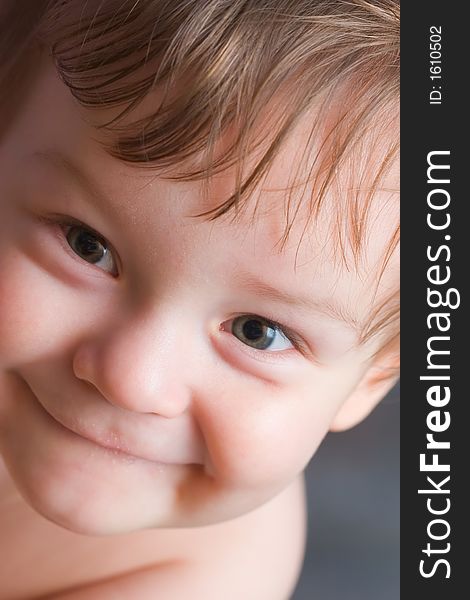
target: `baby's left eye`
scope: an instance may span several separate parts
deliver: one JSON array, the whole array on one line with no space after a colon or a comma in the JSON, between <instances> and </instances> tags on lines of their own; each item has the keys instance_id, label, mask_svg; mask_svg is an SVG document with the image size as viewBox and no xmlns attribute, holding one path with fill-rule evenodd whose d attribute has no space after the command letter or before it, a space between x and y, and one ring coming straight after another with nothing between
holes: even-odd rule
<instances>
[{"instance_id":1,"label":"baby's left eye","mask_svg":"<svg viewBox=\"0 0 470 600\"><path fill-rule=\"evenodd\" d=\"M67 230L65 236L68 244L75 254L88 263L95 265L115 276L117 275L117 269L113 255L106 241L92 231L84 227L75 225L67 226Z\"/></svg>"},{"instance_id":2,"label":"baby's left eye","mask_svg":"<svg viewBox=\"0 0 470 600\"><path fill-rule=\"evenodd\" d=\"M289 349L295 347L279 326L261 317L253 315L244 315L236 317L229 322L227 328L238 339L243 343L253 348L261 350L278 351Z\"/></svg>"}]
</instances>

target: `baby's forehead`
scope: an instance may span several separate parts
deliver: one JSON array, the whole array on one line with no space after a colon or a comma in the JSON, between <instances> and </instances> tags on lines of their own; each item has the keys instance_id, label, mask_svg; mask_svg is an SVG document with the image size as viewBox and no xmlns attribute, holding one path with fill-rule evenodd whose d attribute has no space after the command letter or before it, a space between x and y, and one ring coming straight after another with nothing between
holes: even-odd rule
<instances>
[{"instance_id":1,"label":"baby's forehead","mask_svg":"<svg viewBox=\"0 0 470 600\"><path fill-rule=\"evenodd\" d=\"M356 261L351 246L339 247L335 230L342 215L338 211L338 199L333 196L333 190L327 192L322 210L317 214L311 214L309 203L298 194L293 194L291 208L298 210L294 219L287 212L286 189L272 187L284 177L283 171L273 171L239 211L226 213L215 220L184 218L182 222L191 223L200 230L201 244L210 244L214 255L228 272L236 274L232 279L238 281L240 289L262 290L265 297L276 296L268 287L289 292L304 307L317 304L334 315L338 313L360 330L375 304L398 286L397 259L395 254L378 284L382 262L398 218L396 197L387 191L377 192L372 204L360 258ZM226 196L229 183L224 177L214 178L214 186L209 189L211 201L216 205ZM291 226L286 240L285 233L289 221ZM264 289L256 281L267 283Z\"/></svg>"},{"instance_id":2,"label":"baby's forehead","mask_svg":"<svg viewBox=\"0 0 470 600\"><path fill-rule=\"evenodd\" d=\"M388 150L398 131L396 124L383 128L380 123L372 123L363 138L355 143L347 157L336 165L331 155L333 143L325 138L327 129L312 129L311 124L318 116L318 109L313 109L301 119L274 156L261 180L242 201L228 212L227 218L240 221L245 229L252 228L256 231L260 224L270 232L270 242L277 250L295 247L296 264L308 262L311 254L321 251L324 256L331 256L347 268L352 265L360 273L369 273L381 255L385 255L399 225L399 163L397 154L392 155ZM212 213L234 189L237 164L226 171L212 178L206 188L207 194L201 200L205 212ZM250 173L256 164L257 153L244 160L244 174ZM226 135L221 141L217 151L222 154L229 142ZM329 114L330 122L335 117ZM317 140L313 135L318 132Z\"/></svg>"},{"instance_id":3,"label":"baby's forehead","mask_svg":"<svg viewBox=\"0 0 470 600\"><path fill-rule=\"evenodd\" d=\"M370 291L375 290L373 296L398 288L398 250L394 250L388 259L387 266L382 270L399 220L399 209L396 194L387 190L377 191L368 209L367 223L364 227L359 253L356 252L347 220L351 216L342 211L341 200L334 197L334 191L326 192L322 209L317 213L312 211L308 201L292 196L290 209L294 214L289 214L285 192L260 192L256 208L250 211L250 205L234 221L225 215L220 218L222 231L224 221L235 224L230 235L239 240L241 245L250 245L256 255L264 259L256 266L261 270L266 269L267 264L271 265L273 276L280 273L290 281L293 289L299 284L306 290L312 289L312 285L316 280L325 282L327 294L348 296L352 302L363 301L366 307ZM357 293L351 294L354 289Z\"/></svg>"},{"instance_id":4,"label":"baby's forehead","mask_svg":"<svg viewBox=\"0 0 470 600\"><path fill-rule=\"evenodd\" d=\"M191 156L187 162L176 164L170 169L160 169L158 165L146 173L133 166L129 167L131 173L141 173L144 180L154 181L157 187L168 189L167 200L173 202L173 190L179 189L188 200L185 221L192 224L210 222L212 244L222 243L231 239L237 240L238 248L250 246L258 259L252 266L254 270L269 271L274 276L280 273L296 286L304 278L303 288L310 290L309 281L329 279L331 290L343 288L342 295L351 297L351 302L357 302L348 291L357 279L371 290L377 282L382 263L398 223L398 171L396 158L377 179L390 139L397 135L397 128L383 127L376 117L370 122L368 130L342 162L332 168L334 140L328 140L328 133L342 115L339 100L325 108L321 103L315 105L301 117L280 146L261 179L240 202L214 220L214 211L237 189L237 175L243 181L252 171L272 140L272 132L276 130L276 110L267 110L250 133L251 144L247 156L207 178L179 182L180 174L191 168L206 169L209 158L215 161L223 159L240 132L235 125L227 127L215 144L213 154L209 157L202 151ZM152 98L140 107L140 113L129 117L130 122L150 111ZM328 186L323 186L330 170L335 172ZM275 102L278 110L287 99L279 97Z\"/></svg>"},{"instance_id":5,"label":"baby's forehead","mask_svg":"<svg viewBox=\"0 0 470 600\"><path fill-rule=\"evenodd\" d=\"M318 235L321 230L328 239L323 241L340 261L348 263L351 257L359 268L360 249L367 254L365 244L377 212L390 212L389 204L397 205L398 179L397 154L394 150L398 134L397 105L392 101L379 112L372 110L361 115L361 127L355 132L355 112L350 110L351 96L358 93L352 80L318 95L301 114L297 115L292 126L265 163L266 167L252 188L250 179L282 129L283 114L288 113L293 84L286 81L251 123L231 121L218 130L215 138L198 150L189 152L185 158L139 165L154 169L156 177L193 182L200 191L201 210L196 211L211 218L223 212L220 208L247 183L246 194L230 204L230 217L240 212L255 216L270 215L270 225L277 245L284 246L289 237L303 239L307 234ZM137 123L146 121L166 97L162 86L157 86L135 107L119 121L119 126L134 130ZM99 128L117 113L110 107L91 111L84 111L93 124ZM177 99L190 82L176 80L169 97ZM119 128L102 141L109 145L110 138L119 146ZM393 221L396 230L399 215L396 210ZM247 221L247 226L257 222L254 218ZM395 236L392 230L389 240Z\"/></svg>"},{"instance_id":6,"label":"baby's forehead","mask_svg":"<svg viewBox=\"0 0 470 600\"><path fill-rule=\"evenodd\" d=\"M282 275L282 285L311 296L322 297L336 293L355 303L362 293L351 294L357 287L372 288L380 268L380 261L397 221L396 182L396 172L390 171L380 184L385 189L376 189L367 214L358 214L366 223L362 230L362 251L359 260L355 260L353 240L347 225L355 218L351 208L353 202L366 205L368 190L366 183L369 165L376 171L377 165L370 162L373 155L379 163L381 155L372 153L373 144L368 144L367 152L350 154L349 160L337 166L332 184L323 192L321 207L316 211L322 178L315 177L321 169L321 162L315 158L323 149L326 162L329 158L322 138L312 139L311 113L303 116L281 146L262 179L240 204L212 221L209 216L194 217L217 207L232 192L237 183L237 164L216 174L209 179L176 181L153 165L144 170L140 166L128 165L107 153L101 146L97 130L81 118L87 110L73 103L69 93L64 93L59 81L52 76L48 97L56 103L62 98L65 110L56 112L69 124L67 128L51 121L49 110L40 126L49 143L64 147L70 152L75 148L87 148L73 158L99 186L109 200L113 213L122 213L122 223L137 223L148 239L147 248L160 243L158 236L184 240L189 227L199 230L193 238L218 260L229 264L244 263L244 268L265 276L275 285ZM172 210L174 232L159 231L159 212L172 209L176 204L179 210ZM264 149L260 146L246 161L244 175L249 172ZM225 144L231 144L229 135L220 140L219 152L223 152ZM192 258L189 246L188 259Z\"/></svg>"},{"instance_id":7,"label":"baby's forehead","mask_svg":"<svg viewBox=\"0 0 470 600\"><path fill-rule=\"evenodd\" d=\"M264 262L257 265L260 270L266 270L267 263L272 266L273 277L282 272L293 289L303 288L302 292L313 297L338 296L344 300L345 311L355 306L360 311L350 310L357 315L370 313L371 308L398 290L398 253L395 245L399 221L398 189L399 185L398 157L394 156L384 169L383 162L392 137L397 135L397 128L370 127L368 134L344 162L334 169L334 177L329 186L324 188L321 170L328 161L327 146L322 139L312 140L308 114L298 124L268 168L266 175L241 207L217 218L223 223L238 222L237 238L249 243L264 256ZM209 196L212 204L205 205L205 209L211 210L226 197L233 171L213 178ZM323 290L315 286L316 281L325 283ZM248 173L253 164L247 164Z\"/></svg>"}]
</instances>

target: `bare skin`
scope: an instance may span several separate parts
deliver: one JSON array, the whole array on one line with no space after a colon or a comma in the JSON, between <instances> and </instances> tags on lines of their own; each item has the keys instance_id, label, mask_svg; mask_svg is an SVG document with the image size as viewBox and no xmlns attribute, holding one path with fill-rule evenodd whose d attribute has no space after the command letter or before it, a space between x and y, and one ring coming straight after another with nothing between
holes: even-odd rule
<instances>
[{"instance_id":1,"label":"bare skin","mask_svg":"<svg viewBox=\"0 0 470 600\"><path fill-rule=\"evenodd\" d=\"M36 79L14 120L7 122L0 144L0 446L2 461L0 536L3 555L0 600L47 597L65 600L133 598L286 600L292 590L301 565L305 538L305 507L302 472L329 429L346 429L363 419L394 382L374 383L380 367L371 359L381 340L358 345L359 329L375 303L395 285L396 273L390 266L377 291L373 284L396 215L387 194L378 204L360 273L339 267L332 256L329 218L320 219L299 252L295 242L281 254L275 249L283 225L282 196L267 193L259 220L200 222L188 217L202 210L197 184L173 184L125 165L105 154L92 128L46 58L35 70ZM294 139L273 169L267 184L271 191L284 188L286 165L295 161L300 138ZM238 321L263 325L273 338L265 347L253 347L243 327L234 327ZM216 180L210 197L219 202L231 187L229 175ZM98 241L104 255L90 262L85 250ZM57 223L57 214L75 222ZM303 231L302 217L293 237Z\"/></svg>"},{"instance_id":2,"label":"bare skin","mask_svg":"<svg viewBox=\"0 0 470 600\"><path fill-rule=\"evenodd\" d=\"M302 563L305 543L306 521L304 478L299 478L276 498L247 515L219 524L203 528L144 530L117 536L85 536L64 529L42 517L23 500L0 460L0 539L8 541L8 551L0 563L0 600L20 600L42 598L61 600L91 599L95 593L98 599L114 598L117 589L122 593L125 582L136 599L154 598L157 590L162 597L185 598L186 584L194 592L206 584L200 573L206 573L211 590L205 592L204 598L221 598L221 588L228 599L228 587L234 598L260 598L286 600L295 585Z\"/></svg>"}]
</instances>

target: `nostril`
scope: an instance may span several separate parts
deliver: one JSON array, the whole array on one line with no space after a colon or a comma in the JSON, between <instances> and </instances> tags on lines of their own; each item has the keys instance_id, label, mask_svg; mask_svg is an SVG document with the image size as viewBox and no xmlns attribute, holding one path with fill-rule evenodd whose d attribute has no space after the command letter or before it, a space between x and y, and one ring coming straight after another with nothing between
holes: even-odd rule
<instances>
[{"instance_id":1,"label":"nostril","mask_svg":"<svg viewBox=\"0 0 470 600\"><path fill-rule=\"evenodd\" d=\"M96 376L98 373L99 366L97 364L94 356L93 349L84 344L82 344L75 352L72 361L72 369L76 378L95 388L98 387Z\"/></svg>"},{"instance_id":2,"label":"nostril","mask_svg":"<svg viewBox=\"0 0 470 600\"><path fill-rule=\"evenodd\" d=\"M92 383L84 379L81 379L81 382L83 386L92 391L96 393L99 392L98 388Z\"/></svg>"},{"instance_id":3,"label":"nostril","mask_svg":"<svg viewBox=\"0 0 470 600\"><path fill-rule=\"evenodd\" d=\"M85 357L83 356L83 352L79 350L79 351L75 352L72 363L72 367L74 375L79 379L83 380L87 380L86 373L86 368Z\"/></svg>"}]
</instances>

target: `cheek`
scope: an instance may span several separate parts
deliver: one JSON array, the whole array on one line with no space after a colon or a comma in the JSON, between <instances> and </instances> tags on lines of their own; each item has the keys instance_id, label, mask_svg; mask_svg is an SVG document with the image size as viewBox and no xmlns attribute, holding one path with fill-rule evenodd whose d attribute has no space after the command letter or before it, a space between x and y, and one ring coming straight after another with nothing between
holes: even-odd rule
<instances>
[{"instance_id":1,"label":"cheek","mask_svg":"<svg viewBox=\"0 0 470 600\"><path fill-rule=\"evenodd\" d=\"M201 415L200 421L203 425L204 432L214 476L228 485L256 488L267 486L277 487L285 485L303 470L328 430L334 411L320 399L316 400L311 389L297 388L293 393L265 387L261 390L257 386L245 387L239 382L233 384L234 393L230 396L227 391L230 386L226 381L224 393L209 414Z\"/></svg>"},{"instance_id":2,"label":"cheek","mask_svg":"<svg viewBox=\"0 0 470 600\"><path fill-rule=\"evenodd\" d=\"M47 273L36 266L12 248L9 252L2 251L0 258L0 363L3 368L13 368L55 348L67 323L66 315L70 309L66 296L57 292L57 284Z\"/></svg>"},{"instance_id":3,"label":"cheek","mask_svg":"<svg viewBox=\"0 0 470 600\"><path fill-rule=\"evenodd\" d=\"M267 486L275 487L285 485L305 468L329 430L334 417L355 386L361 375L360 362L353 364L342 364L334 368L314 367L310 375L301 381L301 377L290 390L273 387L242 384L238 381L225 382L224 389L206 415L201 415L201 421L204 425L204 433L215 475L228 484L256 488ZM232 394L228 391L232 385Z\"/></svg>"}]
</instances>

